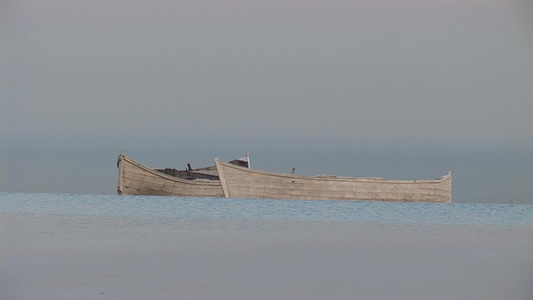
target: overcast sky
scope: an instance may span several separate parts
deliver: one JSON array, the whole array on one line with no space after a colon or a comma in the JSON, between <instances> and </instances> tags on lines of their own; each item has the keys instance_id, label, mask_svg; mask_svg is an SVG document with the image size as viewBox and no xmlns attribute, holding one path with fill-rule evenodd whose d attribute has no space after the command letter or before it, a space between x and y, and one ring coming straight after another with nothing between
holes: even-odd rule
<instances>
[{"instance_id":1,"label":"overcast sky","mask_svg":"<svg viewBox=\"0 0 533 300\"><path fill-rule=\"evenodd\" d=\"M292 0L174 0L154 1L110 0L89 1L53 0L47 1L5 0L0 2L1 136L33 135L162 135L171 137L183 134L221 135L229 133L262 136L333 136L343 138L474 138L530 144L533 138L533 8L531 0L391 0L387 1L361 0L296 1Z\"/></svg>"}]
</instances>

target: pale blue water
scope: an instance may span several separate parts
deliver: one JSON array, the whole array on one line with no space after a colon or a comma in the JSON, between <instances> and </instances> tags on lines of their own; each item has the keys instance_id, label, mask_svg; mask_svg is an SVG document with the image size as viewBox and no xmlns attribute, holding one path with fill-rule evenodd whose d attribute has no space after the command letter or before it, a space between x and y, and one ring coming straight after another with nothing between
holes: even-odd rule
<instances>
[{"instance_id":1,"label":"pale blue water","mask_svg":"<svg viewBox=\"0 0 533 300\"><path fill-rule=\"evenodd\" d=\"M533 206L498 204L445 204L275 200L62 194L0 193L0 299L335 299L533 299Z\"/></svg>"},{"instance_id":2,"label":"pale blue water","mask_svg":"<svg viewBox=\"0 0 533 300\"><path fill-rule=\"evenodd\" d=\"M516 226L533 224L533 205L477 204L462 204L458 203L446 204L418 203L353 202L341 201L301 201L269 199L234 199L179 197L128 196L97 195L0 193L0 207L3 212L22 213L46 213L50 214L91 215L162 217L184 219L230 219L251 221L256 220L270 220L300 222L376 222L410 224L479 225L505 225Z\"/></svg>"}]
</instances>

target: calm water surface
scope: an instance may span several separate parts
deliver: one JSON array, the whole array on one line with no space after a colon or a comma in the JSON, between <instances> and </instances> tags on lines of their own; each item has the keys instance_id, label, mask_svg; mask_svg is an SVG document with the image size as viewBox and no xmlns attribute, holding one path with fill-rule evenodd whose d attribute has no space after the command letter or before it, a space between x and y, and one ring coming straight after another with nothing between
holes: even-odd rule
<instances>
[{"instance_id":1,"label":"calm water surface","mask_svg":"<svg viewBox=\"0 0 533 300\"><path fill-rule=\"evenodd\" d=\"M533 299L533 205L446 204L237 199L59 194L0 193L0 299Z\"/></svg>"}]
</instances>

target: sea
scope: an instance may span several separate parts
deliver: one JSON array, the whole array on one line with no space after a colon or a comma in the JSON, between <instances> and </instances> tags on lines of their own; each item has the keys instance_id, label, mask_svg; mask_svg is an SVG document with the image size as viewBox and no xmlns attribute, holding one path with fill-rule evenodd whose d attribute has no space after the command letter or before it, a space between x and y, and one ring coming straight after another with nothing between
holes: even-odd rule
<instances>
[{"instance_id":1,"label":"sea","mask_svg":"<svg viewBox=\"0 0 533 300\"><path fill-rule=\"evenodd\" d=\"M130 137L75 136L71 137L35 136L2 138L0 145L0 300L169 299L288 299L405 299L532 300L533 295L533 145L473 140L395 140L315 138L216 137L178 136L172 138L134 135ZM227 161L250 153L252 168L276 172L310 175L375 176L390 179L432 179L452 172L452 204L279 200L136 196L117 196L116 190L118 179L117 158L123 148L128 156L150 167L184 169L188 162L194 167L213 165L214 156Z\"/></svg>"},{"instance_id":2,"label":"sea","mask_svg":"<svg viewBox=\"0 0 533 300\"><path fill-rule=\"evenodd\" d=\"M115 299L306 299L411 299L533 300L533 205L515 204L452 203L448 204L305 200L199 198L191 197L124 196L96 194L2 192L0 196L0 300Z\"/></svg>"}]
</instances>

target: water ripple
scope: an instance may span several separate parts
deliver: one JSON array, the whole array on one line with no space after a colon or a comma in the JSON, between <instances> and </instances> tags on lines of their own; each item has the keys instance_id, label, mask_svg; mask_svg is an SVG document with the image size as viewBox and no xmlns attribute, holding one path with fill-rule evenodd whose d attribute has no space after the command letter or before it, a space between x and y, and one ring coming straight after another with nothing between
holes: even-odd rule
<instances>
[{"instance_id":1,"label":"water ripple","mask_svg":"<svg viewBox=\"0 0 533 300\"><path fill-rule=\"evenodd\" d=\"M467 204L398 203L343 201L317 201L258 199L237 199L178 197L135 196L99 195L10 193L0 193L0 211L15 213L38 213L118 216L147 216L180 219L210 219L271 220L297 222L357 222L423 224L466 224L489 225L533 225L533 205Z\"/></svg>"}]
</instances>

